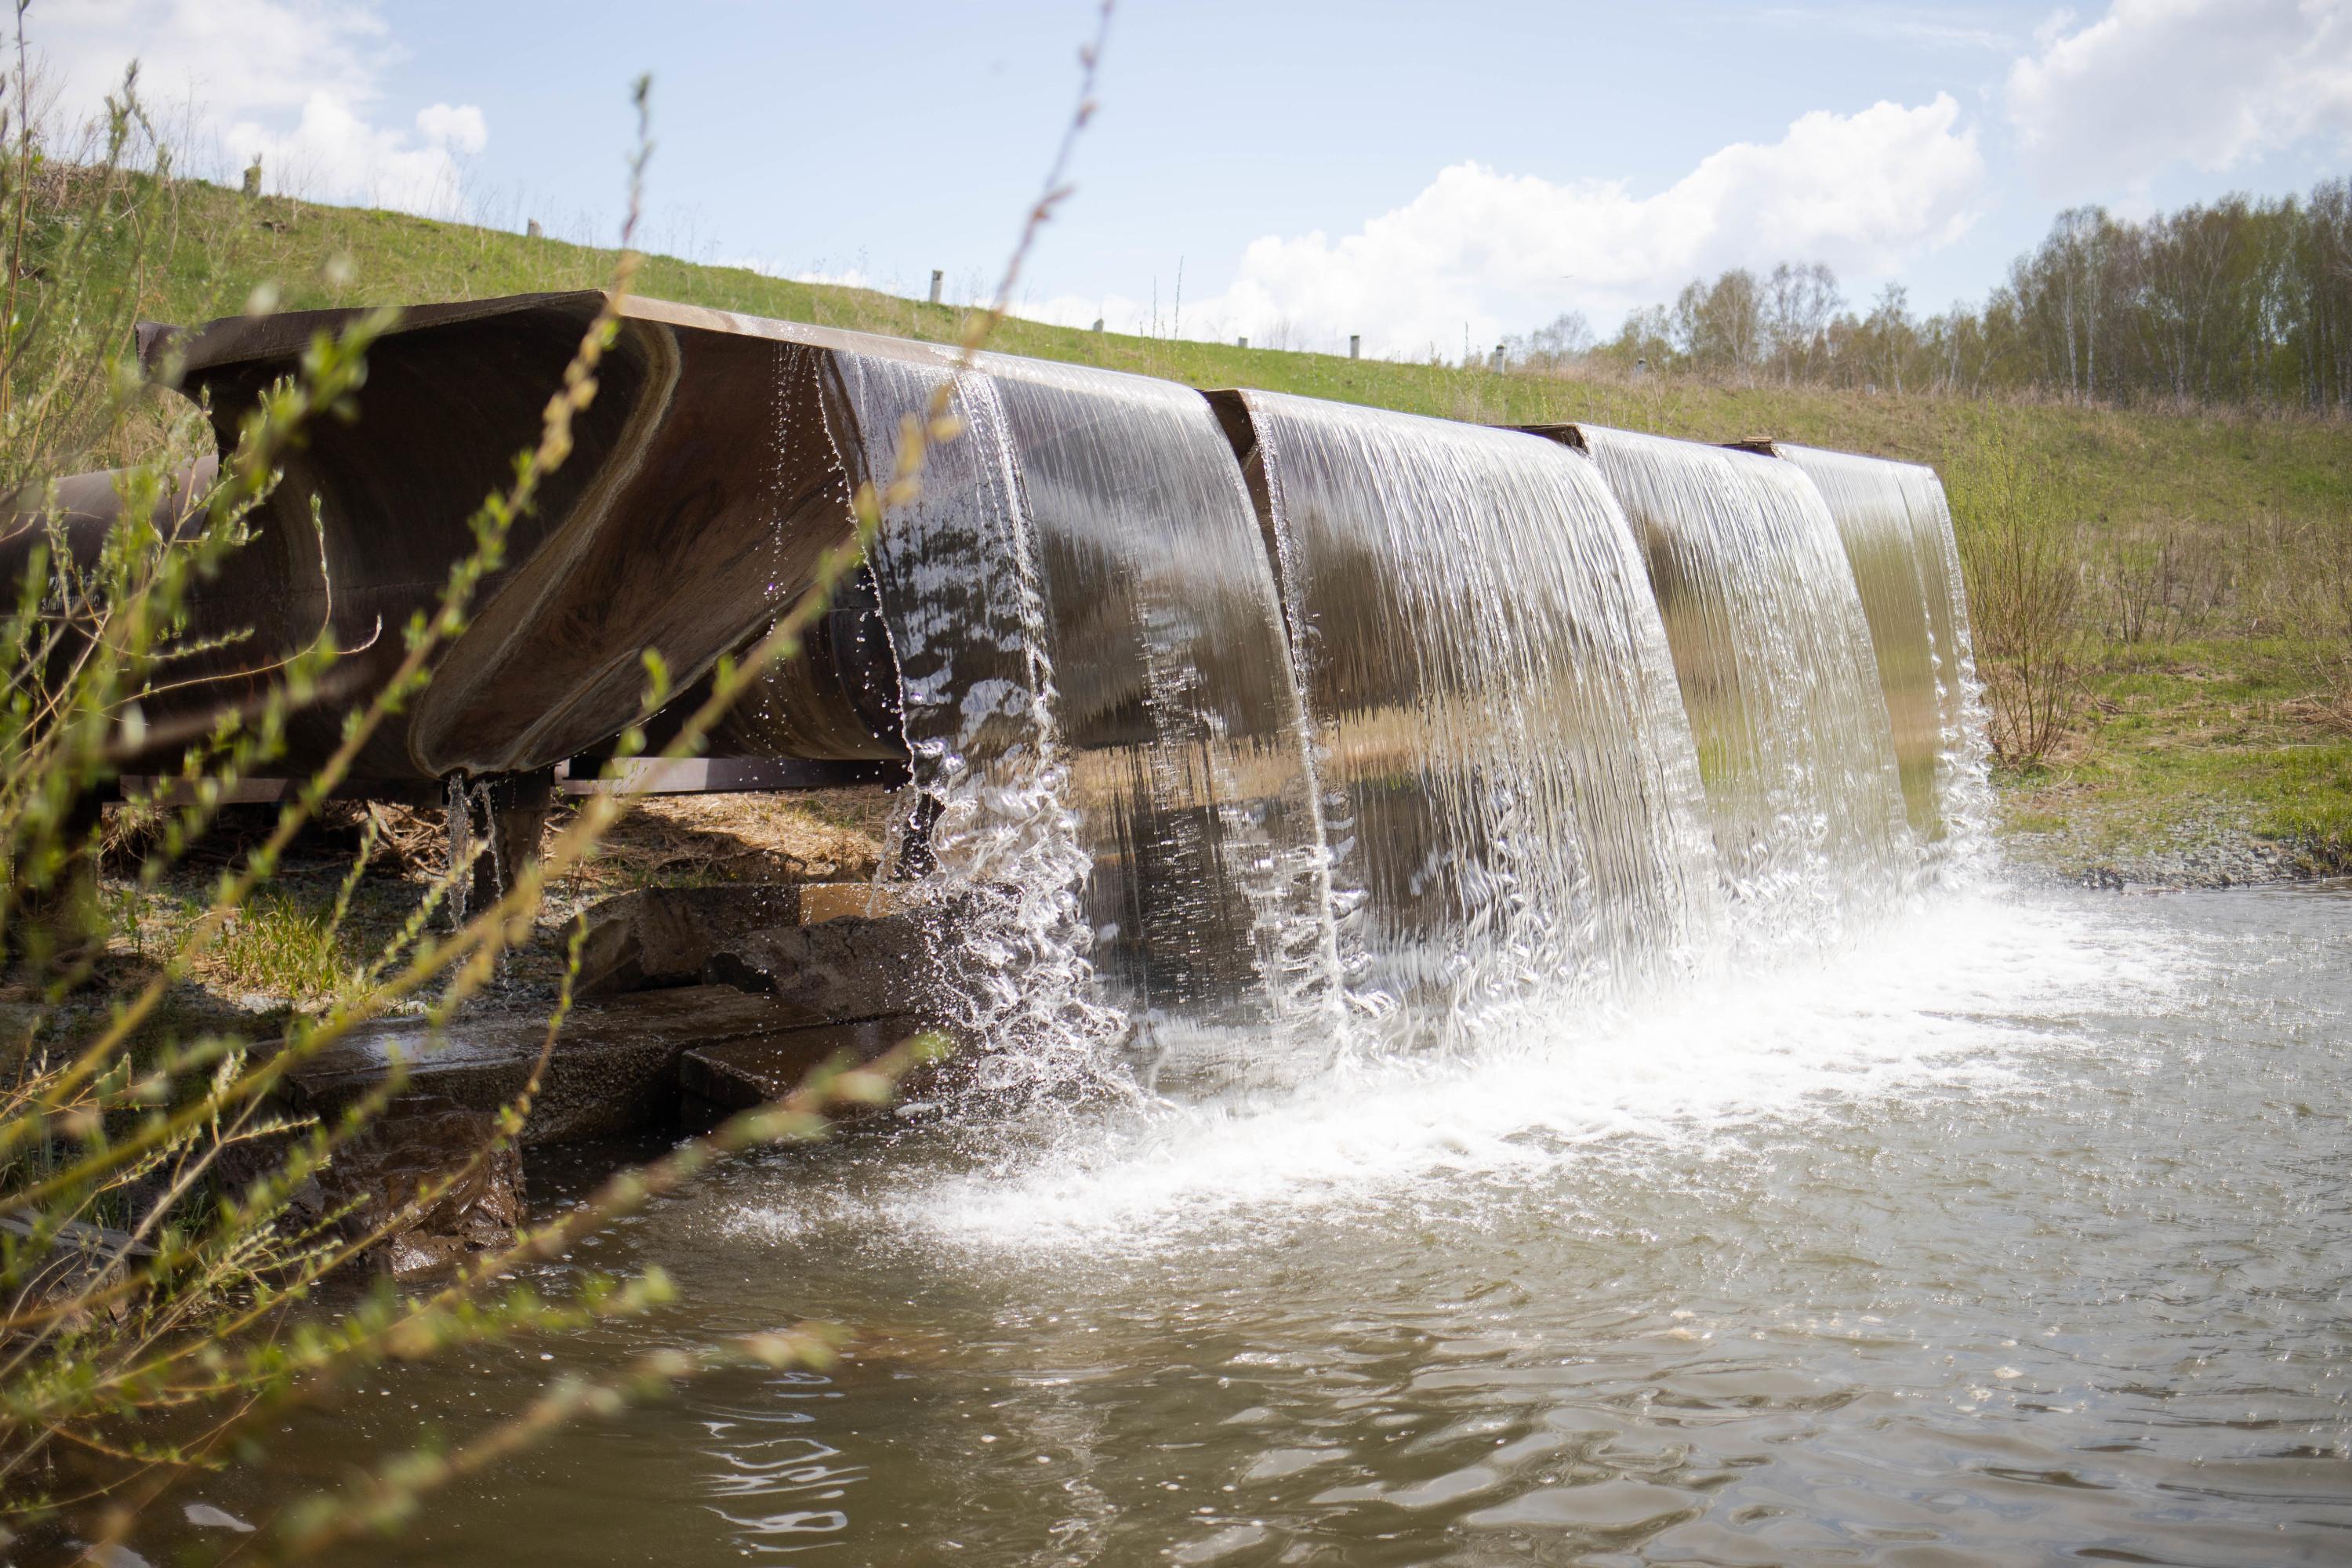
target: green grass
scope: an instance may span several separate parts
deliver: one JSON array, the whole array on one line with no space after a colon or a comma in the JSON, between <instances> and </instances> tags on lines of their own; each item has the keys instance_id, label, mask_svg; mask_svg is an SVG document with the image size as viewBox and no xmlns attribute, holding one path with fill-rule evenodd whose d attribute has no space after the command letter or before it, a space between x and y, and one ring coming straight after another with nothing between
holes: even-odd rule
<instances>
[{"instance_id":1,"label":"green grass","mask_svg":"<svg viewBox=\"0 0 2352 1568\"><path fill-rule=\"evenodd\" d=\"M2326 693L2319 647L2279 630L2294 622L2313 542L2352 530L2352 434L2343 424L2250 410L2165 412L1594 375L1580 378L1372 361L1071 330L1009 320L992 344L1003 351L1136 372L1204 387L1249 386L1486 423L1586 421L1708 441L1770 437L1952 467L1994 442L2062 468L2083 516L2081 547L2088 574L2147 555L2149 539L2174 538L2199 581L2180 643L2089 647L2083 718L2053 772L2008 783L2017 812L2050 814L2053 788L2120 821L2157 825L2210 801L2227 803L2261 831L2313 837L2352 858L2352 773L2338 737L2294 708ZM260 199L193 183L179 188L179 234L144 310L149 318L188 322L240 310L258 285L271 284L281 309L415 301L601 287L611 274L612 254L575 245L388 213ZM648 296L772 317L940 342L955 339L962 312L892 296L651 257L636 286Z\"/></svg>"},{"instance_id":2,"label":"green grass","mask_svg":"<svg viewBox=\"0 0 2352 1568\"><path fill-rule=\"evenodd\" d=\"M2249 780L2246 786L2259 811L2258 829L2269 835L2326 847L2328 869L2352 872L2352 743L2299 746L2265 759L2258 779Z\"/></svg>"},{"instance_id":3,"label":"green grass","mask_svg":"<svg viewBox=\"0 0 2352 1568\"><path fill-rule=\"evenodd\" d=\"M2175 414L1794 388L1722 386L1678 378L1577 379L1178 342L1006 321L992 346L1009 352L1152 374L1198 386L1246 386L1496 424L1583 420L1703 440L1775 437L1947 466L1993 432L2065 462L2100 527L2177 523L2225 528L2261 516L2340 520L2352 505L2352 442L2342 425L2231 413ZM611 276L612 254L571 244L381 212L244 197L192 183L182 188L179 237L146 308L152 319L188 322L241 310L257 283L271 282L283 309L459 299L603 286ZM647 259L637 288L652 297L785 319L936 341L953 341L963 313L867 290L796 282L656 256ZM336 283L328 263L340 257L349 267Z\"/></svg>"},{"instance_id":4,"label":"green grass","mask_svg":"<svg viewBox=\"0 0 2352 1568\"><path fill-rule=\"evenodd\" d=\"M329 922L330 908L280 892L257 897L236 913L206 957L222 981L234 988L291 999L298 1005L325 1002L347 987L362 956L348 950Z\"/></svg>"},{"instance_id":5,"label":"green grass","mask_svg":"<svg viewBox=\"0 0 2352 1568\"><path fill-rule=\"evenodd\" d=\"M2075 827L2105 856L2125 855L2136 842L2206 837L2216 808L2226 820L2304 848L2313 870L2352 870L2352 739L2316 720L2308 710L2315 685L2306 646L2288 638L2211 638L2116 652L2084 682L2090 705L2074 739L2051 767L2004 779L2008 831L2032 834Z\"/></svg>"}]
</instances>

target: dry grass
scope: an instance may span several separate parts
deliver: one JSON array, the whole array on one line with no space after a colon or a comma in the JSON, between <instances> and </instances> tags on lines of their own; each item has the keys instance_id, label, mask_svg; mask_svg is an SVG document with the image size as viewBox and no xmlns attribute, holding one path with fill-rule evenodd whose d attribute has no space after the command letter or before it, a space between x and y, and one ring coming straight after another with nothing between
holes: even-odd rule
<instances>
[{"instance_id":1,"label":"dry grass","mask_svg":"<svg viewBox=\"0 0 2352 1568\"><path fill-rule=\"evenodd\" d=\"M236 912L216 946L173 993L180 1013L266 1033L287 1011L319 1007L346 989L355 968L397 942L446 863L446 824L439 810L376 803L332 802L289 849L279 886ZM803 794L650 796L623 816L592 858L549 889L532 937L515 945L474 1005L493 1009L544 1006L562 977L569 922L577 912L615 894L644 887L738 882L862 881L873 879L884 851L894 797L879 787ZM171 952L206 907L217 870L268 836L276 806L231 807L160 887L142 896L131 883L139 829L110 819L107 898L114 926L105 962L127 973L150 973L152 954ZM372 826L369 866L340 925L331 921L338 885ZM571 813L561 806L546 830L551 841Z\"/></svg>"},{"instance_id":2,"label":"dry grass","mask_svg":"<svg viewBox=\"0 0 2352 1568\"><path fill-rule=\"evenodd\" d=\"M788 795L749 794L646 797L619 820L593 863L580 873L583 889L716 881L857 880L872 877L882 856L892 796L879 787ZM375 832L371 872L419 879L438 876L446 865L447 829L439 810L376 803L338 802L327 805L310 847L341 855L351 851L372 821ZM570 809L560 805L545 831L551 838L562 828Z\"/></svg>"},{"instance_id":3,"label":"dry grass","mask_svg":"<svg viewBox=\"0 0 2352 1568\"><path fill-rule=\"evenodd\" d=\"M2321 733L2352 739L2352 689L2333 695L2295 700L2283 705L2280 710L2283 716L2305 724Z\"/></svg>"},{"instance_id":4,"label":"dry grass","mask_svg":"<svg viewBox=\"0 0 2352 1568\"><path fill-rule=\"evenodd\" d=\"M599 869L609 868L634 886L651 882L863 880L873 877L881 859L891 804L890 793L876 788L794 795L725 795L647 797L620 820L604 844Z\"/></svg>"}]
</instances>

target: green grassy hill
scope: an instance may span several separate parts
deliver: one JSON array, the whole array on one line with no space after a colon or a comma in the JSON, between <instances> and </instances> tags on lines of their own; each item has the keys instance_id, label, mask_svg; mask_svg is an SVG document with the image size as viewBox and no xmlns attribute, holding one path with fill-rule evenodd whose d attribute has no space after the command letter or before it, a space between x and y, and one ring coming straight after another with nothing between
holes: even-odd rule
<instances>
[{"instance_id":1,"label":"green grassy hill","mask_svg":"<svg viewBox=\"0 0 2352 1568\"><path fill-rule=\"evenodd\" d=\"M1201 386L1253 386L1473 421L1603 423L1711 442L1768 436L1925 462L1963 475L1997 446L2062 476L2077 528L2069 541L2081 578L2080 708L2067 740L2045 764L2002 779L2012 826L2063 863L2126 857L2142 842L2248 829L2300 844L2319 863L2352 868L2352 432L2341 424L2261 412L2160 412L1548 374L1377 362L1073 330L1008 321L991 345L1003 351L1147 374ZM444 300L603 286L612 271L609 251L388 213L256 198L191 183L178 187L178 226L142 313L184 323L237 311L266 284L281 308ZM640 292L688 303L915 338L951 341L961 312L860 289L805 284L656 256L639 274Z\"/></svg>"}]
</instances>

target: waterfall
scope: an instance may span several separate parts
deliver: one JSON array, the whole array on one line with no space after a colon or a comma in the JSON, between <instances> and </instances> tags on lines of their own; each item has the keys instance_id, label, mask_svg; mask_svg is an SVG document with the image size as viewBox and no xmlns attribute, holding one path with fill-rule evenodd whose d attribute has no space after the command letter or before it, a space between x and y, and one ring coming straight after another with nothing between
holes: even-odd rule
<instances>
[{"instance_id":1,"label":"waterfall","mask_svg":"<svg viewBox=\"0 0 2352 1568\"><path fill-rule=\"evenodd\" d=\"M1421 1049L1512 1031L1528 1006L1578 1008L1756 959L1756 944L1830 943L1876 921L1879 904L1971 861L1989 837L1988 765L1958 552L1943 488L1927 468L1791 447L1738 453L1606 430L1503 431L1263 392L1212 392L1076 365L1033 362L636 298L581 446L406 726L381 734L360 771L409 782L592 762L633 725L659 742L711 689L718 662L803 598L827 551L851 537L854 486L891 479L903 422L941 399L959 423L793 659L768 669L706 738L712 761L845 764L743 770L774 786L909 774L893 860L930 937L933 1006L971 1048L983 1090L1208 1093L1290 1081L1360 1053ZM383 447L315 458L327 569L336 605L408 605L443 545L382 551L408 523L369 474L424 451L419 483L471 486L435 394L444 349L473 367L485 418L535 384L520 344L568 342L595 297L570 294L432 309L409 320L410 407ZM226 395L287 357L237 326L204 335L202 362ZM243 622L268 595L243 578L217 585L205 615ZM652 647L680 679L663 713L638 713ZM331 704L299 745L331 745Z\"/></svg>"},{"instance_id":2,"label":"waterfall","mask_svg":"<svg viewBox=\"0 0 2352 1568\"><path fill-rule=\"evenodd\" d=\"M1214 416L1198 393L1144 378L999 356L958 374L940 353L835 355L865 471L888 472L878 438L949 376L964 434L933 450L919 500L888 518L871 563L901 673L904 724L919 786L939 808L931 843L944 878L980 918L945 921L948 973L975 972L985 984L970 1021L992 1044L1015 1046L1028 1070L1065 1076L1108 1042L1103 1003L1137 1025L1131 1044L1142 1079L1213 1089L1252 1078L1275 1057L1266 1033L1331 1044L1339 979L1318 805L1273 581L1247 492Z\"/></svg>"},{"instance_id":3,"label":"waterfall","mask_svg":"<svg viewBox=\"0 0 2352 1568\"><path fill-rule=\"evenodd\" d=\"M919 499L892 510L868 564L898 671L904 738L930 826L939 964L959 1029L986 1050L985 1079L1019 1091L1097 1082L1192 1096L1291 1081L1359 1053L1453 1047L1543 1007L1611 1002L1689 976L1732 945L1833 942L1979 834L1985 778L1956 553L1939 486L1926 469L1790 447L1774 457L1596 429L1529 435L1259 392L1213 394L1096 369L984 354L968 370L934 347L814 331L826 426L850 478L887 476L900 421L945 385L963 434L932 450Z\"/></svg>"},{"instance_id":4,"label":"waterfall","mask_svg":"<svg viewBox=\"0 0 2352 1568\"><path fill-rule=\"evenodd\" d=\"M1923 466L1780 444L1774 450L1813 479L1835 521L1865 610L1892 725L1909 819L1923 837L1940 842L1947 856L1973 854L1982 842L1991 810L1980 694L1969 642L1967 606L1949 509L1939 479Z\"/></svg>"},{"instance_id":5,"label":"waterfall","mask_svg":"<svg viewBox=\"0 0 2352 1568\"><path fill-rule=\"evenodd\" d=\"M1890 726L1863 604L1833 521L1816 488L1795 465L1744 452L1586 426L1576 428L1639 533L1696 745L1722 873L1747 934L1779 939L1833 938L1901 887L1914 862Z\"/></svg>"},{"instance_id":6,"label":"waterfall","mask_svg":"<svg viewBox=\"0 0 2352 1568\"><path fill-rule=\"evenodd\" d=\"M1925 465L1892 462L1923 561L1923 578L1940 634L1936 675L1940 726L1937 777L1939 813L1947 827L1945 847L1956 861L1982 858L1990 844L1996 805L1990 779L1990 746L1983 689L1974 660L1971 626L1955 526L1948 496L1939 477Z\"/></svg>"},{"instance_id":7,"label":"waterfall","mask_svg":"<svg viewBox=\"0 0 2352 1568\"><path fill-rule=\"evenodd\" d=\"M1359 992L1391 1003L1417 1040L1473 1037L1496 1010L1532 997L1601 994L1673 969L1717 924L1718 910L1697 768L1663 627L1629 524L1589 458L1536 437L1276 395L1241 393L1227 428L1243 446L1279 572L1292 647L1312 721L1346 943L1360 961Z\"/></svg>"}]
</instances>

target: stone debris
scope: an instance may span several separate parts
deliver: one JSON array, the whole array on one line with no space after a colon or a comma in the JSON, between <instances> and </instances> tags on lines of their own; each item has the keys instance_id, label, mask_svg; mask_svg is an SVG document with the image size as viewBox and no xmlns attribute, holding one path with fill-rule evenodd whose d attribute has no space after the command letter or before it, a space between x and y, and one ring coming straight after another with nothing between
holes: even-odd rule
<instances>
[{"instance_id":1,"label":"stone debris","mask_svg":"<svg viewBox=\"0 0 2352 1568\"><path fill-rule=\"evenodd\" d=\"M439 1268L509 1242L525 1213L520 1155L511 1145L496 1145L496 1116L433 1093L396 1095L343 1146L295 1200L296 1210L315 1220L346 1210L339 1225L355 1241L397 1216L395 1228L368 1247L371 1261L396 1275ZM425 1190L445 1181L448 1187L404 1214Z\"/></svg>"},{"instance_id":2,"label":"stone debris","mask_svg":"<svg viewBox=\"0 0 2352 1568\"><path fill-rule=\"evenodd\" d=\"M882 1055L940 1016L929 921L898 907L905 895L847 883L827 887L744 885L633 891L588 912L580 1003L549 1047L545 1016L536 1010L463 1016L436 1030L419 1019L377 1023L340 1040L289 1070L284 1094L292 1110L327 1120L395 1079L400 1091L302 1194L299 1210L315 1219L350 1207L345 1234L361 1237L438 1178L463 1172L457 1184L370 1247L373 1261L397 1274L440 1268L506 1241L524 1215L520 1149L653 1131L768 1103L789 1095L814 1068L845 1055L860 1063ZM529 1090L530 1106L517 1142L484 1157L497 1140L499 1113Z\"/></svg>"},{"instance_id":3,"label":"stone debris","mask_svg":"<svg viewBox=\"0 0 2352 1568\"><path fill-rule=\"evenodd\" d=\"M73 1220L48 1227L17 1215L0 1215L0 1230L22 1241L43 1244L47 1253L41 1259L22 1264L23 1274L16 1288L22 1300L67 1304L121 1279L129 1259L152 1258L155 1249L125 1231Z\"/></svg>"},{"instance_id":4,"label":"stone debris","mask_svg":"<svg viewBox=\"0 0 2352 1568\"><path fill-rule=\"evenodd\" d=\"M2241 887L2339 875L2342 869L2320 846L2263 837L2252 831L2244 808L2227 802L2205 802L2179 812L2158 826L2126 818L2111 821L2094 805L2073 805L2055 826L2005 833L2000 845L2009 866L2026 878L2113 891L2161 891Z\"/></svg>"}]
</instances>

